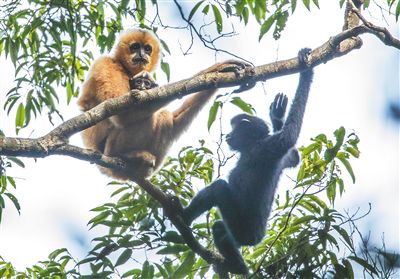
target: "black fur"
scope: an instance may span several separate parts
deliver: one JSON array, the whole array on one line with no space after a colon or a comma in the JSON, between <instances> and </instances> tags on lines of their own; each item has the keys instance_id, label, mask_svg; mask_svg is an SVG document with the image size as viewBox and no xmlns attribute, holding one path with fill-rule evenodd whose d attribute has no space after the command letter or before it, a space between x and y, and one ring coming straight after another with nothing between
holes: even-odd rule
<instances>
[{"instance_id":1,"label":"black fur","mask_svg":"<svg viewBox=\"0 0 400 279\"><path fill-rule=\"evenodd\" d=\"M284 168L296 166L300 160L295 145L301 129L302 121L313 76L313 68L308 68L300 73L300 80L295 97L286 121L284 123L284 117L288 98L282 94L277 95L270 108L270 114L275 134L270 135L268 127L262 119L244 114L237 115L231 121L233 131L227 137L227 142L232 149L240 152L240 157L235 168L230 173L228 182L218 179L209 186L199 192L184 210L184 217L189 224L200 215L214 206L218 207L224 220L215 222L213 229L214 242L218 250L225 258L224 268L229 272L241 274L246 274L248 270L238 249L241 245L255 245L261 241L265 234L267 220L270 212L279 178ZM310 49L302 49L298 56L301 63L305 66Z\"/></svg>"}]
</instances>

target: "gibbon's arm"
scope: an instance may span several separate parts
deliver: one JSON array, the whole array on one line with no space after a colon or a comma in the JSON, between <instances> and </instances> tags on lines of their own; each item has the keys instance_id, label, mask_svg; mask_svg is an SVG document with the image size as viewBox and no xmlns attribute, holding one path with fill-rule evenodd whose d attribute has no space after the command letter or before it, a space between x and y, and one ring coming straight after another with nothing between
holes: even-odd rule
<instances>
[{"instance_id":1,"label":"gibbon's arm","mask_svg":"<svg viewBox=\"0 0 400 279\"><path fill-rule=\"evenodd\" d=\"M300 78L298 87L292 105L285 123L280 134L283 145L288 149L295 145L299 136L301 128L307 102L311 84L313 75L312 69L304 71L300 74Z\"/></svg>"},{"instance_id":2,"label":"gibbon's arm","mask_svg":"<svg viewBox=\"0 0 400 279\"><path fill-rule=\"evenodd\" d=\"M204 107L207 102L213 95L218 89L212 89L199 92L185 100L181 107L173 112L173 126L174 132L173 134L175 137L181 134L189 125L200 110ZM234 60L228 60L222 63L218 63L202 71L197 75L202 74L216 72L232 72L237 73L241 70L253 67L246 63Z\"/></svg>"},{"instance_id":3,"label":"gibbon's arm","mask_svg":"<svg viewBox=\"0 0 400 279\"><path fill-rule=\"evenodd\" d=\"M199 112L205 105L207 102L213 95L217 91L213 89L214 90L208 90L197 93L185 100L181 107L176 110L172 113L173 115L173 131L174 129L173 135L178 136L183 132L184 132Z\"/></svg>"},{"instance_id":4,"label":"gibbon's arm","mask_svg":"<svg viewBox=\"0 0 400 279\"><path fill-rule=\"evenodd\" d=\"M264 140L261 154L270 154L271 158L279 158L285 155L296 143L300 133L304 114L313 77L313 69L309 68L300 73L300 77L298 87L293 101L287 118L283 126L282 130L268 137ZM303 49L299 51L298 57L301 64L306 65L307 60L310 49Z\"/></svg>"}]
</instances>

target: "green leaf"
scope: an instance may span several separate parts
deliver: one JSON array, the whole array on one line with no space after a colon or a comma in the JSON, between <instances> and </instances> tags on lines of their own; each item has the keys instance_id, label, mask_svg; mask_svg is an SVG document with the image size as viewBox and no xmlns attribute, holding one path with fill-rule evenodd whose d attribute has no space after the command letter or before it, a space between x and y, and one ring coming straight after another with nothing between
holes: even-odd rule
<instances>
[{"instance_id":1,"label":"green leaf","mask_svg":"<svg viewBox=\"0 0 400 279\"><path fill-rule=\"evenodd\" d=\"M50 252L49 259L55 260L53 259L56 259L56 257L65 252L67 252L69 251L65 248L59 248L61 249L57 249L51 253Z\"/></svg>"},{"instance_id":2,"label":"green leaf","mask_svg":"<svg viewBox=\"0 0 400 279\"><path fill-rule=\"evenodd\" d=\"M340 127L339 129L335 130L334 134L336 138L336 143L334 147L330 148L325 151L324 158L327 163L331 162L335 157L340 149L343 143L345 135L345 131L344 127Z\"/></svg>"},{"instance_id":3,"label":"green leaf","mask_svg":"<svg viewBox=\"0 0 400 279\"><path fill-rule=\"evenodd\" d=\"M317 218L313 215L308 215L301 217L293 221L293 224L292 222L291 226L295 226L303 223L308 223L316 219Z\"/></svg>"},{"instance_id":4,"label":"green leaf","mask_svg":"<svg viewBox=\"0 0 400 279\"><path fill-rule=\"evenodd\" d=\"M212 105L210 109L209 114L207 125L208 131L209 131L216 118L217 113L220 107L221 109L222 107L223 103L219 101L215 101L213 105Z\"/></svg>"},{"instance_id":5,"label":"green leaf","mask_svg":"<svg viewBox=\"0 0 400 279\"><path fill-rule=\"evenodd\" d=\"M346 243L351 249L354 249L354 247L350 237L349 236L346 230L337 225L332 225L332 226L340 235Z\"/></svg>"},{"instance_id":6,"label":"green leaf","mask_svg":"<svg viewBox=\"0 0 400 279\"><path fill-rule=\"evenodd\" d=\"M161 68L166 75L167 76L167 80L170 81L170 68L169 63L163 62L162 60L161 64Z\"/></svg>"},{"instance_id":7,"label":"green leaf","mask_svg":"<svg viewBox=\"0 0 400 279\"><path fill-rule=\"evenodd\" d=\"M168 275L167 271L160 265L156 263L154 263L158 269L160 273L163 277L165 279L171 278L168 276Z\"/></svg>"},{"instance_id":8,"label":"green leaf","mask_svg":"<svg viewBox=\"0 0 400 279\"><path fill-rule=\"evenodd\" d=\"M327 188L326 189L327 196L330 202L333 204L335 200L336 194L336 183L335 179L332 179L328 184Z\"/></svg>"},{"instance_id":9,"label":"green leaf","mask_svg":"<svg viewBox=\"0 0 400 279\"><path fill-rule=\"evenodd\" d=\"M355 176L352 168L348 160L344 158L340 157L341 158L338 158L342 163L345 167L350 175L352 179L353 183L355 183Z\"/></svg>"},{"instance_id":10,"label":"green leaf","mask_svg":"<svg viewBox=\"0 0 400 279\"><path fill-rule=\"evenodd\" d=\"M176 243L184 243L184 241L181 235L180 235L175 231L167 231L163 237L162 238L164 241Z\"/></svg>"},{"instance_id":11,"label":"green leaf","mask_svg":"<svg viewBox=\"0 0 400 279\"><path fill-rule=\"evenodd\" d=\"M126 249L125 251L121 253L121 254L118 258L115 264L115 266L118 266L123 264L127 262L130 258L132 254L132 250L130 249Z\"/></svg>"},{"instance_id":12,"label":"green leaf","mask_svg":"<svg viewBox=\"0 0 400 279\"><path fill-rule=\"evenodd\" d=\"M216 23L216 25L218 33L221 33L223 28L223 23L221 14L217 6L213 5L212 4L212 8L214 15Z\"/></svg>"},{"instance_id":13,"label":"green leaf","mask_svg":"<svg viewBox=\"0 0 400 279\"><path fill-rule=\"evenodd\" d=\"M297 180L298 182L304 179L305 175L305 165L306 164L302 163L299 169L297 176Z\"/></svg>"},{"instance_id":14,"label":"green leaf","mask_svg":"<svg viewBox=\"0 0 400 279\"><path fill-rule=\"evenodd\" d=\"M245 25L249 24L248 23L249 15L249 9L246 7L245 7L242 13L242 15Z\"/></svg>"},{"instance_id":15,"label":"green leaf","mask_svg":"<svg viewBox=\"0 0 400 279\"><path fill-rule=\"evenodd\" d=\"M351 264L347 259L343 259L342 261L347 271L347 275L346 278L350 279L354 279L354 272Z\"/></svg>"},{"instance_id":16,"label":"green leaf","mask_svg":"<svg viewBox=\"0 0 400 279\"><path fill-rule=\"evenodd\" d=\"M10 54L11 60L14 65L15 66L16 66L16 62L18 58L18 45L16 41L14 44L14 42L10 40L10 46L9 44L10 50Z\"/></svg>"},{"instance_id":17,"label":"green leaf","mask_svg":"<svg viewBox=\"0 0 400 279\"><path fill-rule=\"evenodd\" d=\"M139 276L142 272L142 270L138 269L133 269L131 270L130 270L126 272L122 275L122 278L130 277L131 279L133 275L134 277L132 278L137 278L137 276Z\"/></svg>"},{"instance_id":18,"label":"green leaf","mask_svg":"<svg viewBox=\"0 0 400 279\"><path fill-rule=\"evenodd\" d=\"M303 2L306 8L310 11L310 0L303 0Z\"/></svg>"},{"instance_id":19,"label":"green leaf","mask_svg":"<svg viewBox=\"0 0 400 279\"><path fill-rule=\"evenodd\" d=\"M178 244L174 245L168 246L160 250L156 253L161 255L170 254L179 254L181 252L187 251L189 249L186 245L182 244Z\"/></svg>"},{"instance_id":20,"label":"green leaf","mask_svg":"<svg viewBox=\"0 0 400 279\"><path fill-rule=\"evenodd\" d=\"M254 109L251 104L248 103L244 101L239 97L234 97L230 102L238 107L243 111L250 114L253 114L254 110Z\"/></svg>"},{"instance_id":21,"label":"green leaf","mask_svg":"<svg viewBox=\"0 0 400 279\"><path fill-rule=\"evenodd\" d=\"M284 29L286 25L286 24L289 14L287 11L283 11L285 12L277 13L275 14L277 15L275 29L273 33L273 38L276 40L280 39L281 33Z\"/></svg>"},{"instance_id":22,"label":"green leaf","mask_svg":"<svg viewBox=\"0 0 400 279\"><path fill-rule=\"evenodd\" d=\"M188 20L189 21L191 20L195 13L203 2L205 1L203 0L199 2L192 8L192 9L189 15Z\"/></svg>"},{"instance_id":23,"label":"green leaf","mask_svg":"<svg viewBox=\"0 0 400 279\"><path fill-rule=\"evenodd\" d=\"M316 7L320 8L319 5L319 4L318 0L313 0L313 4L314 3Z\"/></svg>"},{"instance_id":24,"label":"green leaf","mask_svg":"<svg viewBox=\"0 0 400 279\"><path fill-rule=\"evenodd\" d=\"M276 19L275 13L274 15L270 16L262 25L260 29L259 41L261 40L263 36L267 33L272 26L273 22L274 23Z\"/></svg>"},{"instance_id":25,"label":"green leaf","mask_svg":"<svg viewBox=\"0 0 400 279\"><path fill-rule=\"evenodd\" d=\"M144 262L141 274L141 278L144 279L153 278L154 271L154 267L151 265L150 265L148 261L145 261L145 264Z\"/></svg>"},{"instance_id":26,"label":"green leaf","mask_svg":"<svg viewBox=\"0 0 400 279\"><path fill-rule=\"evenodd\" d=\"M183 262L174 273L171 277L171 278L175 278L177 279L182 278L186 278L188 274L190 274L192 270L192 266L194 265L195 261L195 255L191 250L186 257Z\"/></svg>"},{"instance_id":27,"label":"green leaf","mask_svg":"<svg viewBox=\"0 0 400 279\"><path fill-rule=\"evenodd\" d=\"M16 127L16 132L18 135L19 130L24 126L25 118L25 109L23 104L21 103L18 108L17 110L15 123Z\"/></svg>"},{"instance_id":28,"label":"green leaf","mask_svg":"<svg viewBox=\"0 0 400 279\"><path fill-rule=\"evenodd\" d=\"M291 0L291 8L292 14L293 14L296 8L297 4L297 0Z\"/></svg>"},{"instance_id":29,"label":"green leaf","mask_svg":"<svg viewBox=\"0 0 400 279\"><path fill-rule=\"evenodd\" d=\"M397 22L400 15L400 0L397 4L396 11L395 12L396 18L396 22Z\"/></svg>"},{"instance_id":30,"label":"green leaf","mask_svg":"<svg viewBox=\"0 0 400 279\"><path fill-rule=\"evenodd\" d=\"M23 162L19 159L15 157L10 156L6 158L9 158L7 159L13 162L19 166L19 167L24 168L25 168L25 166Z\"/></svg>"},{"instance_id":31,"label":"green leaf","mask_svg":"<svg viewBox=\"0 0 400 279\"><path fill-rule=\"evenodd\" d=\"M359 158L360 152L358 149L351 147L347 146L343 149L346 151L356 158Z\"/></svg>"},{"instance_id":32,"label":"green leaf","mask_svg":"<svg viewBox=\"0 0 400 279\"><path fill-rule=\"evenodd\" d=\"M207 15L209 10L210 5L207 5L203 8L202 13L206 15Z\"/></svg>"},{"instance_id":33,"label":"green leaf","mask_svg":"<svg viewBox=\"0 0 400 279\"><path fill-rule=\"evenodd\" d=\"M18 212L20 215L20 212L21 208L19 203L17 199L13 194L9 193L5 193L6 196L11 200Z\"/></svg>"},{"instance_id":34,"label":"green leaf","mask_svg":"<svg viewBox=\"0 0 400 279\"><path fill-rule=\"evenodd\" d=\"M378 275L378 274L374 267L371 265L365 260L356 256L349 256L348 259L350 259L354 261L366 269L370 271L370 272L375 274Z\"/></svg>"},{"instance_id":35,"label":"green leaf","mask_svg":"<svg viewBox=\"0 0 400 279\"><path fill-rule=\"evenodd\" d=\"M169 53L167 54L171 54L171 53L168 46L164 40L160 39L161 44L164 50L165 50Z\"/></svg>"}]
</instances>

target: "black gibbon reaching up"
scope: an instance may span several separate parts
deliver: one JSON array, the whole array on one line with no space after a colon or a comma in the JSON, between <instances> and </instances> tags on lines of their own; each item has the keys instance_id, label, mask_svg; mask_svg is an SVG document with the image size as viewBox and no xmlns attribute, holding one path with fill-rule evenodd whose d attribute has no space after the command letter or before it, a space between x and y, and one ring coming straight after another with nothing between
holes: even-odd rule
<instances>
[{"instance_id":1,"label":"black gibbon reaching up","mask_svg":"<svg viewBox=\"0 0 400 279\"><path fill-rule=\"evenodd\" d=\"M299 162L299 155L295 147L300 131L313 75L313 68L308 68L301 72L298 87L289 113L285 123L284 118L287 102L287 97L282 94L277 95L270 108L270 113L275 133L271 134L265 122L260 118L244 114L238 115L231 119L232 132L228 134L226 140L231 149L240 152L240 157L235 168L230 173L228 181L220 179L215 181L209 186L198 192L191 202L188 207L184 208L183 215L185 221L189 224L204 212L217 205L224 221L216 221L213 226L213 234L215 245L224 258L223 271L241 274L247 274L248 270L238 249L244 245L255 245L261 241L265 235L266 225L270 212L278 182L283 169L296 166ZM298 55L299 62L306 68L310 49L301 49Z\"/></svg>"},{"instance_id":2,"label":"black gibbon reaching up","mask_svg":"<svg viewBox=\"0 0 400 279\"><path fill-rule=\"evenodd\" d=\"M160 165L170 146L192 122L197 114L217 90L212 88L192 95L185 100L181 107L172 112L163 108L168 102L155 100L148 104L131 108L98 123L82 132L83 140L86 147L101 152L108 156L114 156L124 158L128 165L128 171L122 171L99 167L102 172L112 177L122 180L147 177ZM160 55L160 43L151 31L140 29L124 32L115 48L113 56L104 56L95 61L83 86L82 93L78 103L82 111L86 111L108 99L129 94L131 87L138 89L157 86L151 77L151 73L156 69ZM200 73L236 71L243 69L249 65L236 61L228 61L214 65Z\"/></svg>"}]
</instances>

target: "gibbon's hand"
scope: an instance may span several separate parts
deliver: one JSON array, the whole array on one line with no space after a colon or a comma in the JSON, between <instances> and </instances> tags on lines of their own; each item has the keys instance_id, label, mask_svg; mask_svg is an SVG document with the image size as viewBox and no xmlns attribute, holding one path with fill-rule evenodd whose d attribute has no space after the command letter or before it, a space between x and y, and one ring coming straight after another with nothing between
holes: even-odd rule
<instances>
[{"instance_id":1,"label":"gibbon's hand","mask_svg":"<svg viewBox=\"0 0 400 279\"><path fill-rule=\"evenodd\" d=\"M277 120L283 121L285 114L288 102L288 100L287 96L282 93L278 93L275 97L274 101L271 103L270 108L270 117L272 121Z\"/></svg>"},{"instance_id":2,"label":"gibbon's hand","mask_svg":"<svg viewBox=\"0 0 400 279\"><path fill-rule=\"evenodd\" d=\"M252 71L254 67L250 64L246 62L235 60L228 60L224 62L220 64L219 64L216 70L218 72L233 72L236 74L234 75L239 75L240 71L244 70L248 71Z\"/></svg>"}]
</instances>

